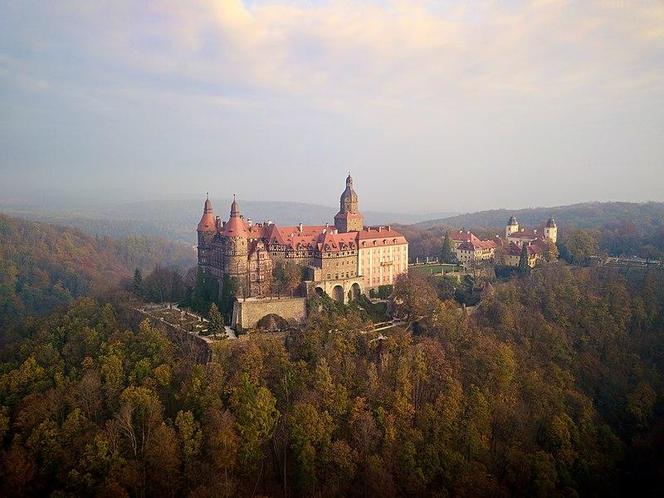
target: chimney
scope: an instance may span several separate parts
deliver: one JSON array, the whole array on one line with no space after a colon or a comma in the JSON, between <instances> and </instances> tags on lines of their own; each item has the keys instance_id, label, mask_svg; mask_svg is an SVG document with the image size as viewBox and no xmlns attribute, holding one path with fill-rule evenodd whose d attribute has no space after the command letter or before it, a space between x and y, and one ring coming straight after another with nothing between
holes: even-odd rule
<instances>
[{"instance_id":1,"label":"chimney","mask_svg":"<svg viewBox=\"0 0 664 498\"><path fill-rule=\"evenodd\" d=\"M251 227L253 224L252 219L250 218L248 218L247 221L248 226Z\"/></svg>"},{"instance_id":2,"label":"chimney","mask_svg":"<svg viewBox=\"0 0 664 498\"><path fill-rule=\"evenodd\" d=\"M298 230L301 234L303 231L303 224L300 222L298 226Z\"/></svg>"}]
</instances>

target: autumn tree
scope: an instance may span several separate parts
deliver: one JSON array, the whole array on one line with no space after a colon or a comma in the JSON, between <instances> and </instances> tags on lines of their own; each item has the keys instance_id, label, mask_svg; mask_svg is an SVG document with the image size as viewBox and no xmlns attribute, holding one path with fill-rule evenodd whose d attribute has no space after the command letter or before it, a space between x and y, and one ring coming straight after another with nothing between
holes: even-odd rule
<instances>
[{"instance_id":1,"label":"autumn tree","mask_svg":"<svg viewBox=\"0 0 664 498\"><path fill-rule=\"evenodd\" d=\"M288 261L286 262L277 262L273 269L273 274L275 289L276 293L289 295L293 294L300 285L303 279L304 273L303 267L293 262Z\"/></svg>"},{"instance_id":2,"label":"autumn tree","mask_svg":"<svg viewBox=\"0 0 664 498\"><path fill-rule=\"evenodd\" d=\"M543 254L545 261L549 262L553 262L557 260L559 256L559 252L556 243L549 239L546 239L545 244L545 248Z\"/></svg>"},{"instance_id":3,"label":"autumn tree","mask_svg":"<svg viewBox=\"0 0 664 498\"><path fill-rule=\"evenodd\" d=\"M588 230L574 230L567 234L563 242L569 254L570 262L577 264L585 265L589 263L591 256L594 256L598 254L598 244L596 239Z\"/></svg>"},{"instance_id":4,"label":"autumn tree","mask_svg":"<svg viewBox=\"0 0 664 498\"><path fill-rule=\"evenodd\" d=\"M392 303L394 314L404 318L409 321L421 319L425 317L438 301L436 290L432 284L423 276L413 273L399 275L395 281L392 299Z\"/></svg>"}]
</instances>

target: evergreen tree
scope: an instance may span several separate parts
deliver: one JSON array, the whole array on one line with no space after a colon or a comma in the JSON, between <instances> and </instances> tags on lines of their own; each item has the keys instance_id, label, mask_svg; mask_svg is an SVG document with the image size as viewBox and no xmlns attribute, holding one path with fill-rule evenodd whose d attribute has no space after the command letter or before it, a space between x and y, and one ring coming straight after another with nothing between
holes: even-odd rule
<instances>
[{"instance_id":1,"label":"evergreen tree","mask_svg":"<svg viewBox=\"0 0 664 498\"><path fill-rule=\"evenodd\" d=\"M451 263L455 262L456 258L453 250L449 235L449 232L446 232L443 242L441 253L441 263Z\"/></svg>"},{"instance_id":2,"label":"evergreen tree","mask_svg":"<svg viewBox=\"0 0 664 498\"><path fill-rule=\"evenodd\" d=\"M142 295L143 287L143 278L141 270L138 268L136 268L134 273L133 282L133 292L137 295Z\"/></svg>"},{"instance_id":3,"label":"evergreen tree","mask_svg":"<svg viewBox=\"0 0 664 498\"><path fill-rule=\"evenodd\" d=\"M518 272L522 274L528 273L530 268L529 263L528 245L524 243L522 246L518 268Z\"/></svg>"},{"instance_id":4,"label":"evergreen tree","mask_svg":"<svg viewBox=\"0 0 664 498\"><path fill-rule=\"evenodd\" d=\"M216 301L217 292L215 283L217 282L212 278L207 278L203 271L199 267L197 271L196 283L192 293L191 304L192 309L201 313L206 313L209 309L211 304Z\"/></svg>"},{"instance_id":5,"label":"evergreen tree","mask_svg":"<svg viewBox=\"0 0 664 498\"><path fill-rule=\"evenodd\" d=\"M208 333L216 336L218 332L221 332L225 330L225 324L223 316L220 312L218 306L214 303L212 303L209 309L208 316L209 322L208 329Z\"/></svg>"},{"instance_id":6,"label":"evergreen tree","mask_svg":"<svg viewBox=\"0 0 664 498\"><path fill-rule=\"evenodd\" d=\"M238 284L236 279L226 274L224 277L222 287L220 303L220 308L223 314L229 317L232 312L233 306L237 292Z\"/></svg>"}]
</instances>

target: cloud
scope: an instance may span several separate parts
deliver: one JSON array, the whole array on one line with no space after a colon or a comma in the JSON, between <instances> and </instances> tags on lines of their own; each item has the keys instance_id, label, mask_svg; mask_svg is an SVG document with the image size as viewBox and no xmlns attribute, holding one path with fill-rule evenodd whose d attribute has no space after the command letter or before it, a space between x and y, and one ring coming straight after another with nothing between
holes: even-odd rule
<instances>
[{"instance_id":1,"label":"cloud","mask_svg":"<svg viewBox=\"0 0 664 498\"><path fill-rule=\"evenodd\" d=\"M187 52L191 74L209 81L241 82L265 91L311 97L315 99L349 98L354 106L357 99L388 101L430 100L449 95L491 96L497 93L544 93L573 91L585 85L600 85L605 88L662 83L662 65L656 63L664 48L664 5L660 2L600 2L532 1L509 7L507 2L459 2L435 9L430 2L385 2L332 1L313 4L267 2L247 6L239 0L211 0L200 4L199 13L208 9L216 24L210 25L208 16L197 16L198 22L189 23L188 39L199 39L199 46ZM203 50L204 40L212 50Z\"/></svg>"},{"instance_id":2,"label":"cloud","mask_svg":"<svg viewBox=\"0 0 664 498\"><path fill-rule=\"evenodd\" d=\"M317 2L280 1L246 2L239 0L165 0L153 3L118 2L93 4L76 0L48 7L50 26L38 25L45 37L30 29L31 44L37 47L65 38L92 57L121 69L123 65L139 77L156 79L159 86L187 92L207 92L212 99L293 98L322 108L353 109L359 105L392 108L442 104L462 98L491 99L519 96L545 97L573 92L616 92L654 89L664 84L664 2L534 0L518 2L477 1L439 2L411 0L386 2L337 0Z\"/></svg>"},{"instance_id":3,"label":"cloud","mask_svg":"<svg viewBox=\"0 0 664 498\"><path fill-rule=\"evenodd\" d=\"M80 162L78 133L96 133L94 141L88 139L90 163L103 153L107 165L154 163L156 170L168 162L174 171L196 154L199 161L211 164L209 171L258 190L265 172L278 162L307 171L312 163L320 165L321 184L335 179L323 175L336 165L369 171L398 189L404 164L418 178L416 202L439 196L440 184L465 182L464 164L487 182L475 186L477 198L517 203L509 175L536 176L555 169L571 179L581 166L592 177L623 171L637 150L643 155L641 173L661 176L661 128L664 99L664 1L627 2L623 0L245 0L158 0L153 2L68 0L0 2L0 105L11 118L0 125L17 158L41 152L32 145L45 137L63 149L61 163ZM570 179L567 192L581 200L594 190L593 182L574 184ZM33 163L45 163L54 156L46 146ZM626 176L614 185L617 193L638 175ZM517 194L523 198L541 190L534 183ZM471 200L460 191L455 208ZM290 195L291 184L282 186L282 196ZM633 182L631 192L648 190ZM231 166L248 165L241 175ZM264 195L277 195L273 185Z\"/></svg>"}]
</instances>

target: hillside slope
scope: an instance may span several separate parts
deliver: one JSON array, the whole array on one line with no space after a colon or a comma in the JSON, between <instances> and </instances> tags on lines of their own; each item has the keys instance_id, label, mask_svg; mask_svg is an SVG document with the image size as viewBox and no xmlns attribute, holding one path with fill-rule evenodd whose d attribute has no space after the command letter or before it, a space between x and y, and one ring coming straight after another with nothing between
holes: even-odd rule
<instances>
[{"instance_id":1,"label":"hillside slope","mask_svg":"<svg viewBox=\"0 0 664 498\"><path fill-rule=\"evenodd\" d=\"M608 202L604 203L594 202L544 208L533 208L514 210L503 209L484 211L435 219L417 223L417 227L426 229L439 226L452 227L466 227L477 229L504 227L510 216L516 216L520 223L527 226L537 225L553 216L560 226L591 229L601 228L609 224L628 223L651 225L664 225L664 203L659 202L639 203L617 202Z\"/></svg>"},{"instance_id":2,"label":"hillside slope","mask_svg":"<svg viewBox=\"0 0 664 498\"><path fill-rule=\"evenodd\" d=\"M0 214L0 325L25 314L44 313L79 296L86 295L92 291L106 289L115 285L124 277L130 276L136 267L146 270L152 269L157 264L184 268L195 264L194 251L189 246L143 237L132 237L118 240L91 237L77 230L14 218Z\"/></svg>"}]
</instances>

